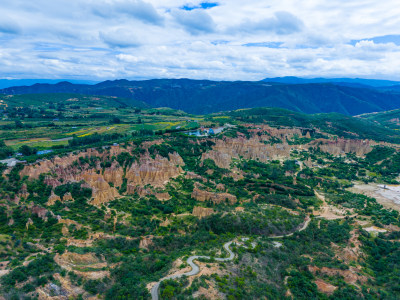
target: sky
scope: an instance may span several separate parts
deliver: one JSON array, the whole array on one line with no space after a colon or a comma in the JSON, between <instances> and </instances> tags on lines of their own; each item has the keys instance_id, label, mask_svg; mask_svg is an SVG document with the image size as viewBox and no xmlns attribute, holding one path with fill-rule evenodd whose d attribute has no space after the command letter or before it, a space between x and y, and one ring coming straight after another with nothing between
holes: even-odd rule
<instances>
[{"instance_id":1,"label":"sky","mask_svg":"<svg viewBox=\"0 0 400 300\"><path fill-rule=\"evenodd\" d=\"M278 0L231 0L209 1L150 0L1 0L0 11L0 79L44 78L53 79L111 80L116 79L184 78L222 80L260 80L264 78L287 76L312 77L352 77L400 80L400 6L397 0Z\"/></svg>"}]
</instances>

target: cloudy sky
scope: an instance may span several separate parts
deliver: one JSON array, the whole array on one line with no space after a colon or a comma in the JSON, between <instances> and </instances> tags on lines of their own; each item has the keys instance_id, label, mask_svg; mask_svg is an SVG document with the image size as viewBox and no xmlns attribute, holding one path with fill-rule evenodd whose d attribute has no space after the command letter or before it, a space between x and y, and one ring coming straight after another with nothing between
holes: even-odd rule
<instances>
[{"instance_id":1,"label":"cloudy sky","mask_svg":"<svg viewBox=\"0 0 400 300\"><path fill-rule=\"evenodd\" d=\"M400 79L400 6L397 0L267 0L224 0L207 2L176 0L1 0L0 11L0 78L61 78L95 80L111 79L184 78L228 80L259 80L266 77L289 76L314 77L351 77Z\"/></svg>"}]
</instances>

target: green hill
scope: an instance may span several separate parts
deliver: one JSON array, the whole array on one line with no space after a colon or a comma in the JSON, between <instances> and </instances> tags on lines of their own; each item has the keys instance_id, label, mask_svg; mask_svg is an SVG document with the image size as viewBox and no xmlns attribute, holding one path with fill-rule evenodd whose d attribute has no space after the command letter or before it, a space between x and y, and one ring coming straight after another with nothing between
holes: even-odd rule
<instances>
[{"instance_id":1,"label":"green hill","mask_svg":"<svg viewBox=\"0 0 400 300\"><path fill-rule=\"evenodd\" d=\"M66 82L55 84L36 84L31 86L13 87L0 90L4 94L67 93L73 93L89 95L106 95L141 101L152 107L168 107L195 114L206 114L215 112L257 107L278 107L306 113L326 113L335 112L347 115L356 115L365 113L390 110L400 108L400 94L388 91L383 92L367 88L358 88L327 83L297 84L289 84L258 82L234 82L178 79L174 80L163 79L161 80L133 81L123 80L107 81L94 85L74 84Z\"/></svg>"},{"instance_id":2,"label":"green hill","mask_svg":"<svg viewBox=\"0 0 400 300\"><path fill-rule=\"evenodd\" d=\"M230 112L228 115L239 121L254 123L266 123L275 126L280 126L316 128L324 132L334 134L341 137L350 138L371 139L392 142L400 142L400 137L397 132L378 123L372 120L348 116L335 113L310 115L277 108L254 108L252 109L246 109ZM383 115L386 113L380 113Z\"/></svg>"}]
</instances>

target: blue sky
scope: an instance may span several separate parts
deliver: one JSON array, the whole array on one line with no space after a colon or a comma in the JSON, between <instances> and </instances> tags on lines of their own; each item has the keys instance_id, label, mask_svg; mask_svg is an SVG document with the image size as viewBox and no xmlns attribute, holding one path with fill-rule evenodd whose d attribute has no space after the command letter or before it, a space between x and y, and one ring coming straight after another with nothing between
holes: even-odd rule
<instances>
[{"instance_id":1,"label":"blue sky","mask_svg":"<svg viewBox=\"0 0 400 300\"><path fill-rule=\"evenodd\" d=\"M397 1L343 0L271 0L267 1L253 0L189 1L169 0L1 0L0 13L0 78L64 78L94 80L116 79L183 78L226 80L259 80L266 77L287 76L316 77L350 77L400 79L400 7Z\"/></svg>"}]
</instances>

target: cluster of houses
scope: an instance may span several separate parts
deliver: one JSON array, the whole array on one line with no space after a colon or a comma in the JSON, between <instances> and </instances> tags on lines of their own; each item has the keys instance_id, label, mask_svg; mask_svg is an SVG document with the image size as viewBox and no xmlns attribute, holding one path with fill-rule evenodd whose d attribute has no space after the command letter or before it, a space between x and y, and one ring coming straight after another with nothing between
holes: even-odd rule
<instances>
[{"instance_id":1,"label":"cluster of houses","mask_svg":"<svg viewBox=\"0 0 400 300\"><path fill-rule=\"evenodd\" d=\"M214 135L215 133L213 128L209 128L209 129L202 127L199 130L191 131L188 132L189 135L194 136L205 136Z\"/></svg>"}]
</instances>

